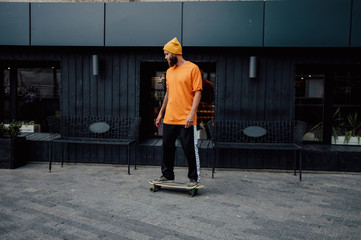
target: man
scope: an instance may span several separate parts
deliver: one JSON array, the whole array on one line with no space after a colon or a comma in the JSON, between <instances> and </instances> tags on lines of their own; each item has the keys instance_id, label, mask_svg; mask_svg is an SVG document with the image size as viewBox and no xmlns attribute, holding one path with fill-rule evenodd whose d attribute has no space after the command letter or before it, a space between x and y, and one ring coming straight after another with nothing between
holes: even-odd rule
<instances>
[{"instance_id":1,"label":"man","mask_svg":"<svg viewBox=\"0 0 361 240\"><path fill-rule=\"evenodd\" d=\"M163 103L155 123L158 128L164 116L163 127L163 157L161 169L162 173L161 177L155 180L160 182L167 181L173 181L175 178L174 172L175 150L175 142L178 135L181 141L182 147L188 162L188 170L189 186L197 185L200 180L200 164L197 145L197 139L196 128L197 118L196 113L201 98L202 84L202 79L200 71L197 65L185 60L182 55L182 48L176 37L166 44L163 49L165 58L168 62L169 68L166 74L166 82L167 90L164 98Z\"/></svg>"}]
</instances>

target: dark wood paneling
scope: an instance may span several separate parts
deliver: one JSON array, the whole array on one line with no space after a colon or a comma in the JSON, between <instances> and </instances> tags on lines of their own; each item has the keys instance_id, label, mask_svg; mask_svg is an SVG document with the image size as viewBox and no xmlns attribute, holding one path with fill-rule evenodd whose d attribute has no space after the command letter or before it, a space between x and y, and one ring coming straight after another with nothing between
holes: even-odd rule
<instances>
[{"instance_id":1,"label":"dark wood paneling","mask_svg":"<svg viewBox=\"0 0 361 240\"><path fill-rule=\"evenodd\" d=\"M86 81L85 76L83 76L83 69L86 67L84 63L85 57L79 54L78 53L75 57L75 62L76 60L75 67L75 111L77 115L83 115L83 111L85 107L84 101L83 90L83 89L87 89L83 86L84 80ZM89 65L88 68L89 70Z\"/></svg>"},{"instance_id":2,"label":"dark wood paneling","mask_svg":"<svg viewBox=\"0 0 361 240\"><path fill-rule=\"evenodd\" d=\"M112 109L112 114L115 115L120 115L120 110L119 112L120 106L120 70L121 72L120 63L120 58L116 56L113 56L112 73L111 71L113 82L111 87L112 89L112 96L114 97Z\"/></svg>"},{"instance_id":3,"label":"dark wood paneling","mask_svg":"<svg viewBox=\"0 0 361 240\"><path fill-rule=\"evenodd\" d=\"M83 57L83 67L82 71L83 81L83 89L91 89L91 77L90 77L92 73L91 68L92 64L91 61L91 57L87 55L86 55L84 56ZM83 104L83 115L88 116L86 115L91 115L90 106L90 91L84 91L82 92Z\"/></svg>"},{"instance_id":4,"label":"dark wood paneling","mask_svg":"<svg viewBox=\"0 0 361 240\"><path fill-rule=\"evenodd\" d=\"M75 97L76 91L76 80L75 76L76 72L76 63L75 54L71 54L68 58L68 66L69 70L67 73L67 78L62 78L62 83L68 82L67 83L68 88L63 88L63 91L67 92L67 94L68 98L63 98L63 103L64 101L66 108L67 106L67 112L66 110L61 113L64 115L73 115L80 114L76 112L76 99L75 101L76 95Z\"/></svg>"},{"instance_id":5,"label":"dark wood paneling","mask_svg":"<svg viewBox=\"0 0 361 240\"><path fill-rule=\"evenodd\" d=\"M97 75L97 89L94 89L95 92L96 90L97 100L97 115L105 115L105 97L107 96L104 94L109 92L105 92L105 82L110 80L111 79L107 79L107 71L105 66L108 66L110 62L106 56L102 55L99 56L99 61L101 61L100 66L100 72L98 77Z\"/></svg>"},{"instance_id":6,"label":"dark wood paneling","mask_svg":"<svg viewBox=\"0 0 361 240\"><path fill-rule=\"evenodd\" d=\"M98 115L98 104L97 106L98 98L98 94L97 96L98 88L98 84L97 86L99 76L95 76L91 74L90 77L90 83L88 91L90 96L90 99L85 99L85 101L89 101L89 103L88 103L90 110L89 108L90 115L94 115L92 116ZM89 71L91 71L90 68ZM91 63L90 65L92 65Z\"/></svg>"},{"instance_id":7,"label":"dark wood paneling","mask_svg":"<svg viewBox=\"0 0 361 240\"><path fill-rule=\"evenodd\" d=\"M219 57L219 61L217 65L217 74L218 78L216 83L215 96L215 117L221 119L225 119L226 112L225 111L225 107L227 98L226 93L226 57L222 55Z\"/></svg>"},{"instance_id":8,"label":"dark wood paneling","mask_svg":"<svg viewBox=\"0 0 361 240\"><path fill-rule=\"evenodd\" d=\"M293 105L292 105L294 97L294 82L292 74L292 60L285 57L261 57L259 67L259 68L263 70L258 72L259 78L256 85L258 89L257 98L253 100L256 102L256 111L255 116L257 116L256 120L293 120Z\"/></svg>"},{"instance_id":9,"label":"dark wood paneling","mask_svg":"<svg viewBox=\"0 0 361 240\"><path fill-rule=\"evenodd\" d=\"M137 81L136 77L137 73L137 70L136 65L137 67L136 55L133 53L131 53L128 60L129 60L128 71L128 77L127 82L128 80L127 97L128 95L127 107L128 111L127 112L129 116L134 116L136 115L137 103L136 95L137 89Z\"/></svg>"},{"instance_id":10,"label":"dark wood paneling","mask_svg":"<svg viewBox=\"0 0 361 240\"><path fill-rule=\"evenodd\" d=\"M92 115L139 116L140 72L140 63L144 61L164 62L164 57L160 48L143 48L135 49L113 48L109 49L71 48L27 48L15 50L2 48L0 52L0 61L58 61L61 66L62 89L61 94L61 110L64 115L76 114L81 115ZM323 52L316 57L304 57L300 52L291 53L296 56L280 56L276 51L269 53L263 50L227 49L199 49L187 48L184 56L187 60L202 62L215 62L217 74L216 89L216 119L269 120L293 120L294 106L294 67L296 63L303 62L319 63L323 62L334 63L342 63L345 59L351 61L348 55L344 57L334 56L330 58L323 56ZM282 168L285 161L288 169L290 155L286 153L262 152L258 153L230 151L219 152L223 156L224 162L217 163L219 167ZM64 159L76 162L126 163L126 147L91 146L70 144L64 147ZM162 158L161 153L161 146L159 142L150 147L138 147L138 162L144 164L159 165ZM257 77L250 80L248 76L250 51L257 56ZM202 166L212 166L213 151L201 148ZM99 55L100 71L98 76L92 75L92 56L95 53ZM177 153L177 164L182 166L187 163L180 149ZM58 144L55 148L55 159L60 160L61 149ZM38 158L46 158L46 154L37 154ZM355 164L351 161L346 164Z\"/></svg>"},{"instance_id":11,"label":"dark wood paneling","mask_svg":"<svg viewBox=\"0 0 361 240\"><path fill-rule=\"evenodd\" d=\"M256 79L249 79L249 56L242 55L241 52L220 55L217 64L216 103L216 118L221 119L265 120L291 120L293 117L293 89L294 85L292 73L293 60L286 57L275 57L263 56L257 57L257 66L258 70Z\"/></svg>"},{"instance_id":12,"label":"dark wood paneling","mask_svg":"<svg viewBox=\"0 0 361 240\"><path fill-rule=\"evenodd\" d=\"M251 85L253 82L254 84L254 78L252 81L248 81L249 70L249 64L247 61L248 57L243 57L243 58L236 61L236 64L239 66L235 69L239 69L236 74L234 81L236 81L238 85L239 84L240 84L240 88L241 90L240 95L236 95L240 102L239 107L240 105L239 112L239 119L245 120L251 118L248 114L248 109L254 109L252 105L252 103L256 103L255 102L254 100L250 101L247 101L247 99L255 99L252 96L250 90L253 89Z\"/></svg>"},{"instance_id":13,"label":"dark wood paneling","mask_svg":"<svg viewBox=\"0 0 361 240\"><path fill-rule=\"evenodd\" d=\"M113 64L114 60L112 54L108 53L107 53L105 57L104 72L105 77L100 81L103 81L102 87L104 88L103 92L108 94L104 94L104 113L101 115L109 116L113 115L112 114L113 108L113 102L116 101L116 96L113 95L113 91L112 90L115 79L113 79Z\"/></svg>"},{"instance_id":14,"label":"dark wood paneling","mask_svg":"<svg viewBox=\"0 0 361 240\"><path fill-rule=\"evenodd\" d=\"M127 82L128 76L128 64L129 66L128 58L128 54L122 54L120 57L120 109L123 111L120 111L120 115L123 116L124 116L128 109L128 100L127 102L128 94L127 90L128 88L128 80Z\"/></svg>"},{"instance_id":15,"label":"dark wood paneling","mask_svg":"<svg viewBox=\"0 0 361 240\"><path fill-rule=\"evenodd\" d=\"M2 51L0 57L0 61L31 61L35 62L40 60L45 61L58 61L61 66L61 113L64 115L103 115L120 116L124 117L129 116L136 116L138 113L137 98L138 86L137 79L138 73L137 62L139 61L137 52L130 53L129 50L121 49L114 51L95 51L99 55L100 65L100 72L98 76L92 75L92 59L93 49L54 49L52 50L40 48L33 51L26 48L24 52L10 51ZM64 160L74 162L126 163L126 158L127 152L125 147L70 144L64 146ZM55 149L55 160L61 160L61 148L58 144ZM38 147L39 152L43 151ZM38 158L44 158L44 156Z\"/></svg>"},{"instance_id":16,"label":"dark wood paneling","mask_svg":"<svg viewBox=\"0 0 361 240\"><path fill-rule=\"evenodd\" d=\"M127 51L115 53L105 53L99 54L100 68L100 73L96 76L92 75L92 70L91 55L87 53L70 54L62 56L62 113L66 115L103 115L110 116L114 115L127 116L135 116L137 113L137 100L139 84L137 83L138 69L136 64L138 60L136 54L130 54Z\"/></svg>"}]
</instances>

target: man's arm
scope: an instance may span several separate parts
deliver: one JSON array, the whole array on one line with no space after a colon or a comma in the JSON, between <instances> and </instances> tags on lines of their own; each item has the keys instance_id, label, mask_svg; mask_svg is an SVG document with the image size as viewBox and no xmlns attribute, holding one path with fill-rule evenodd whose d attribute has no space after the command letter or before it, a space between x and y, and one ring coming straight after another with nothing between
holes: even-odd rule
<instances>
[{"instance_id":1,"label":"man's arm","mask_svg":"<svg viewBox=\"0 0 361 240\"><path fill-rule=\"evenodd\" d=\"M185 128L187 128L193 125L195 115L197 111L199 103L200 103L201 97L201 91L196 91L195 94L193 101L192 108L185 122Z\"/></svg>"},{"instance_id":2,"label":"man's arm","mask_svg":"<svg viewBox=\"0 0 361 240\"><path fill-rule=\"evenodd\" d=\"M168 101L168 88L165 95L165 96L163 100L163 103L155 122L156 127L159 127L161 122L162 117L163 118L166 108Z\"/></svg>"}]
</instances>

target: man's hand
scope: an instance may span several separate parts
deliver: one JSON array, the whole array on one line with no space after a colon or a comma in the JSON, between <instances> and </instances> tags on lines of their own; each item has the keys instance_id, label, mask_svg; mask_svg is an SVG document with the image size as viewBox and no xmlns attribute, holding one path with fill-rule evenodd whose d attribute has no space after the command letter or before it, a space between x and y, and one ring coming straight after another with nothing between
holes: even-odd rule
<instances>
[{"instance_id":1,"label":"man's hand","mask_svg":"<svg viewBox=\"0 0 361 240\"><path fill-rule=\"evenodd\" d=\"M194 126L193 125L195 114L190 113L187 118L185 122L185 128L189 128L190 126Z\"/></svg>"},{"instance_id":2,"label":"man's hand","mask_svg":"<svg viewBox=\"0 0 361 240\"><path fill-rule=\"evenodd\" d=\"M165 96L163 100L163 103L158 115L155 122L156 127L159 128L159 127L161 123L161 119L163 118L165 111L168 101L168 88L165 95Z\"/></svg>"},{"instance_id":3,"label":"man's hand","mask_svg":"<svg viewBox=\"0 0 361 240\"><path fill-rule=\"evenodd\" d=\"M198 107L201 97L201 91L196 91L195 94L193 101L192 108L187 118L186 119L185 124L185 128L188 128L193 125L196 112L197 112Z\"/></svg>"},{"instance_id":4,"label":"man's hand","mask_svg":"<svg viewBox=\"0 0 361 240\"><path fill-rule=\"evenodd\" d=\"M161 120L163 117L161 113L159 113L156 119L155 124L158 129L160 125L161 124Z\"/></svg>"}]
</instances>

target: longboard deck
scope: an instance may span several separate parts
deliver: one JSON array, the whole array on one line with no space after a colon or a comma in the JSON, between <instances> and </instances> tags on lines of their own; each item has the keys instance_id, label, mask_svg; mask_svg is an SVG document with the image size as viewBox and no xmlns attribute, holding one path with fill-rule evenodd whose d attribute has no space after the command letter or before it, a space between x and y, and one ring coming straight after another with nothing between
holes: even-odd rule
<instances>
[{"instance_id":1,"label":"longboard deck","mask_svg":"<svg viewBox=\"0 0 361 240\"><path fill-rule=\"evenodd\" d=\"M205 186L203 185L197 185L193 187L189 187L186 183L176 182L167 182L165 183L161 182L157 182L151 181L148 183L154 186L151 188L150 189L151 192L155 192L160 190L163 186L165 188L182 189L189 190L189 195L192 197L198 193L198 189L202 188Z\"/></svg>"},{"instance_id":2,"label":"longboard deck","mask_svg":"<svg viewBox=\"0 0 361 240\"><path fill-rule=\"evenodd\" d=\"M151 181L149 183L156 186L165 187L173 188L184 189L199 189L204 187L204 185L197 185L193 187L188 187L186 183L176 182L169 182L163 183Z\"/></svg>"}]
</instances>

